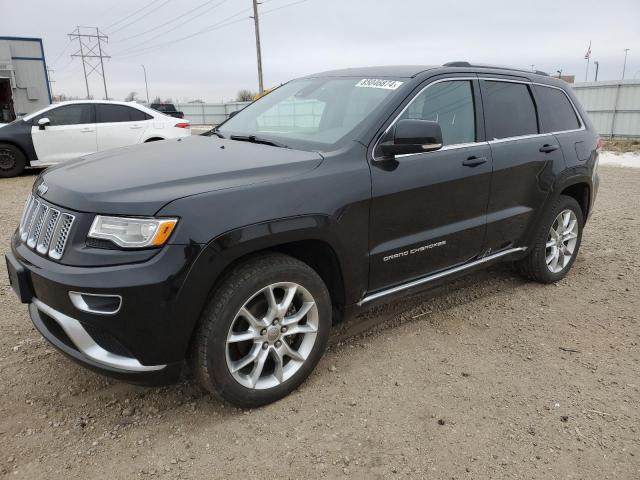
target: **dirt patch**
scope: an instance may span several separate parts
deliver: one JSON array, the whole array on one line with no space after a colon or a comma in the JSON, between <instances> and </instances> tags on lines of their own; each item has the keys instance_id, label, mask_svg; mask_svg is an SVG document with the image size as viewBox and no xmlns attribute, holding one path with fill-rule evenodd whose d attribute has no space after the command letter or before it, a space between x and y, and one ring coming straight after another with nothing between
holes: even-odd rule
<instances>
[{"instance_id":1,"label":"dirt patch","mask_svg":"<svg viewBox=\"0 0 640 480\"><path fill-rule=\"evenodd\" d=\"M640 152L640 139L626 140L618 140L615 139L611 140L604 140L603 148L608 151L620 153L635 152Z\"/></svg>"},{"instance_id":2,"label":"dirt patch","mask_svg":"<svg viewBox=\"0 0 640 480\"><path fill-rule=\"evenodd\" d=\"M170 387L147 389L105 379L70 362L41 339L9 287L3 267L0 274L0 476L29 479L144 478L383 478L478 479L515 478L638 479L640 470L640 170L601 167L601 191L571 275L556 285L544 286L523 281L505 264L463 279L441 290L376 309L334 331L330 349L310 379L297 391L280 402L257 410L242 411L220 404L187 380ZM5 251L34 175L0 181L0 251Z\"/></svg>"}]
</instances>

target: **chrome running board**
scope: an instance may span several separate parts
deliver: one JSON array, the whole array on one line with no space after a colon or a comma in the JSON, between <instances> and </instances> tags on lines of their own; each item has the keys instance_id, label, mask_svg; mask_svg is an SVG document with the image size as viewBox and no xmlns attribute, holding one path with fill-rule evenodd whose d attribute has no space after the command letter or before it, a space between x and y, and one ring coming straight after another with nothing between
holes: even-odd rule
<instances>
[{"instance_id":1,"label":"chrome running board","mask_svg":"<svg viewBox=\"0 0 640 480\"><path fill-rule=\"evenodd\" d=\"M145 372L161 370L167 365L159 365L147 366L143 365L135 358L122 356L109 352L96 343L83 327L79 321L68 316L56 310L45 304L37 298L32 299L33 306L48 316L60 325L60 326L79 351L87 357L99 364L124 371L133 372Z\"/></svg>"},{"instance_id":2,"label":"chrome running board","mask_svg":"<svg viewBox=\"0 0 640 480\"><path fill-rule=\"evenodd\" d=\"M468 263L424 277L368 295L358 302L359 306L377 299L437 280L452 274L457 273L476 266L516 252L526 251L527 247L519 247L503 250Z\"/></svg>"}]
</instances>

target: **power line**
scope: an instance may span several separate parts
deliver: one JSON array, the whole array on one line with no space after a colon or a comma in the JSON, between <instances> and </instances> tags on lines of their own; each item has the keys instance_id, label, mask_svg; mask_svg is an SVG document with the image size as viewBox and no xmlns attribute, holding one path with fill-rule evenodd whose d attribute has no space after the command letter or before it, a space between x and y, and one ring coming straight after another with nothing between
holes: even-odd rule
<instances>
[{"instance_id":1,"label":"power line","mask_svg":"<svg viewBox=\"0 0 640 480\"><path fill-rule=\"evenodd\" d=\"M135 10L134 12L130 14L111 24L104 28L104 30L107 30L116 25L124 21L147 8L155 3L155 0L152 0L139 9Z\"/></svg>"},{"instance_id":2,"label":"power line","mask_svg":"<svg viewBox=\"0 0 640 480\"><path fill-rule=\"evenodd\" d=\"M262 15L265 15L282 9L300 4L308 1L310 0L299 0L294 2L267 10L263 12L262 11ZM263 1L265 2L259 2L262 4L267 3L267 1Z\"/></svg>"},{"instance_id":3,"label":"power line","mask_svg":"<svg viewBox=\"0 0 640 480\"><path fill-rule=\"evenodd\" d=\"M232 21L228 21L238 16L249 12L253 9L250 7L242 10L222 20L191 34L168 41L160 43L139 49L135 47L113 54L119 58L132 58L139 55L149 53L165 46L170 45L216 30L247 20L242 18ZM309 0L299 0L261 13L263 15L308 1ZM263 0L262 4L268 3L273 0Z\"/></svg>"},{"instance_id":4,"label":"power line","mask_svg":"<svg viewBox=\"0 0 640 480\"><path fill-rule=\"evenodd\" d=\"M151 32L159 29L178 20L195 12L205 6L211 3L216 0L209 0L205 2L181 15L159 25L147 30L130 36L122 39L113 41L112 43L119 43L135 38L145 35ZM204 10L197 15L190 19L184 22L179 24L173 28L167 31L171 31L193 20L200 18L200 14L201 15L216 8L229 0L223 0L210 8ZM166 33L165 30L162 34ZM150 39L156 38L155 36Z\"/></svg>"},{"instance_id":5,"label":"power line","mask_svg":"<svg viewBox=\"0 0 640 480\"><path fill-rule=\"evenodd\" d=\"M206 27L192 34L188 35L172 40L153 45L139 49L135 47L119 52L116 55L120 57L124 56L128 57L142 53L148 53L148 51L163 47L164 46L173 44L223 27L237 22L247 20L243 18L230 22L227 21L246 13L252 8L246 8L220 21Z\"/></svg>"},{"instance_id":6,"label":"power line","mask_svg":"<svg viewBox=\"0 0 640 480\"><path fill-rule=\"evenodd\" d=\"M110 34L113 34L126 28L135 23L136 23L144 18L145 17L141 17L134 19L130 22L120 26L120 27L116 29L111 31ZM160 9L172 0L166 0L156 7L154 11L156 11Z\"/></svg>"},{"instance_id":7,"label":"power line","mask_svg":"<svg viewBox=\"0 0 640 480\"><path fill-rule=\"evenodd\" d=\"M68 49L71 45L73 40L69 39L66 45L61 52L51 63L51 64L55 64L67 51Z\"/></svg>"}]
</instances>

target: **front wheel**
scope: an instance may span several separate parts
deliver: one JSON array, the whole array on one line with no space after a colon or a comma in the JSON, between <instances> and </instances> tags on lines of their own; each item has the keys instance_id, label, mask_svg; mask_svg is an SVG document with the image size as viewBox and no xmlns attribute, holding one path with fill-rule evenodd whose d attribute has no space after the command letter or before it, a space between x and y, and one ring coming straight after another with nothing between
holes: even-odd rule
<instances>
[{"instance_id":1,"label":"front wheel","mask_svg":"<svg viewBox=\"0 0 640 480\"><path fill-rule=\"evenodd\" d=\"M553 283L563 278L571 268L577 256L581 242L584 219L581 207L574 198L561 195L550 210L546 214L529 255L515 264L518 269L524 276L542 283Z\"/></svg>"},{"instance_id":2,"label":"front wheel","mask_svg":"<svg viewBox=\"0 0 640 480\"><path fill-rule=\"evenodd\" d=\"M314 369L326 348L331 324L331 301L326 286L316 272L305 264L291 257L279 254L270 254L257 257L238 266L227 275L213 296L201 319L192 350L191 361L196 378L205 388L224 400L241 407L250 408L273 402L287 395L302 383Z\"/></svg>"},{"instance_id":3,"label":"front wheel","mask_svg":"<svg viewBox=\"0 0 640 480\"><path fill-rule=\"evenodd\" d=\"M10 144L0 144L0 178L8 178L18 176L24 171L26 164L26 160L24 154L16 147Z\"/></svg>"}]
</instances>

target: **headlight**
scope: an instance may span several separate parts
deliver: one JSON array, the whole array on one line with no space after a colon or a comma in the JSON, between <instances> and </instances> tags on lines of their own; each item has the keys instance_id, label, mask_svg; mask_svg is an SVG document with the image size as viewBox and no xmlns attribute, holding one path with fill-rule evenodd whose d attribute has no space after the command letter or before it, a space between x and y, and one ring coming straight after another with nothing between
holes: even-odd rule
<instances>
[{"instance_id":1,"label":"headlight","mask_svg":"<svg viewBox=\"0 0 640 480\"><path fill-rule=\"evenodd\" d=\"M131 218L102 216L98 215L94 220L88 235L90 238L110 240L122 248L134 248L157 247L164 245L174 229L178 220L174 218Z\"/></svg>"}]
</instances>

